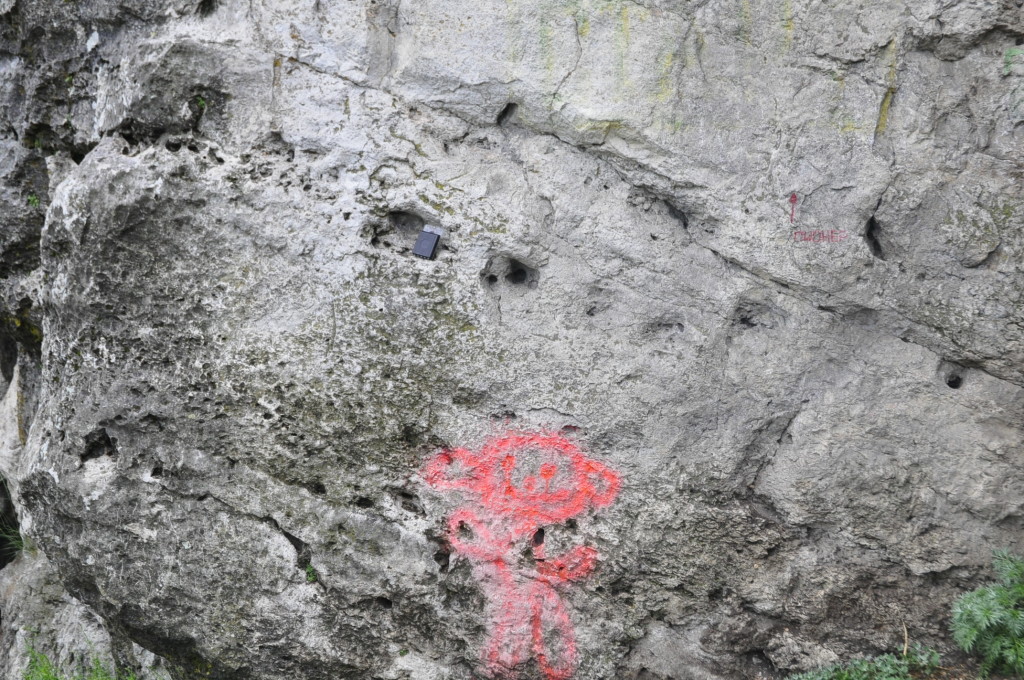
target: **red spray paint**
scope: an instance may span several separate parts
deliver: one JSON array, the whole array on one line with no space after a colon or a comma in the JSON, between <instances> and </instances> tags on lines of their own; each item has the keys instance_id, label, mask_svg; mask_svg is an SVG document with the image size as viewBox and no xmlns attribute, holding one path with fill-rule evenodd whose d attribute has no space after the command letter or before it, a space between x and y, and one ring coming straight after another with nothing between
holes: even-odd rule
<instances>
[{"instance_id":1,"label":"red spray paint","mask_svg":"<svg viewBox=\"0 0 1024 680\"><path fill-rule=\"evenodd\" d=\"M423 470L424 479L435 488L462 492L467 503L454 511L447 522L448 538L454 550L469 559L488 596L491 621L488 642L482 655L492 677L512 678L516 668L534 658L548 680L567 680L576 668L576 637L566 606L555 589L588 576L597 563L597 550L588 546L578 546L555 558L546 558L543 540L543 526L560 524L589 510L610 506L619 491L620 475L598 461L586 457L572 440L555 433L509 433L488 440L479 453L460 448L442 452L431 459ZM523 567L521 556L529 546L533 559Z\"/></svg>"},{"instance_id":2,"label":"red spray paint","mask_svg":"<svg viewBox=\"0 0 1024 680\"><path fill-rule=\"evenodd\" d=\"M795 209L798 201L798 197L795 192L790 194L789 201L791 205L791 223L793 223L795 219Z\"/></svg>"}]
</instances>

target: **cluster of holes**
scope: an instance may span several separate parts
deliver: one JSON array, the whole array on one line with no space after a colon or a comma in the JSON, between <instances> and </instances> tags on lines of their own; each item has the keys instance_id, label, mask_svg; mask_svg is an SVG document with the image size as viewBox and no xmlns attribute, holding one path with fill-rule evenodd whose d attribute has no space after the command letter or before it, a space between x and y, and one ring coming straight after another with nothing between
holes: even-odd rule
<instances>
[{"instance_id":1,"label":"cluster of holes","mask_svg":"<svg viewBox=\"0 0 1024 680\"><path fill-rule=\"evenodd\" d=\"M482 275L483 282L487 288L494 289L502 282L516 288L536 289L539 282L539 273L537 269L533 268L514 258L508 257L502 257L490 261Z\"/></svg>"},{"instance_id":2,"label":"cluster of holes","mask_svg":"<svg viewBox=\"0 0 1024 680\"><path fill-rule=\"evenodd\" d=\"M178 138L171 137L164 141L164 148L173 153L177 153L183 148L193 153L200 153L201 149L199 145L193 140L189 139L184 141ZM207 157L212 161L218 164L224 164L225 160L218 155L212 147L207 149Z\"/></svg>"}]
</instances>

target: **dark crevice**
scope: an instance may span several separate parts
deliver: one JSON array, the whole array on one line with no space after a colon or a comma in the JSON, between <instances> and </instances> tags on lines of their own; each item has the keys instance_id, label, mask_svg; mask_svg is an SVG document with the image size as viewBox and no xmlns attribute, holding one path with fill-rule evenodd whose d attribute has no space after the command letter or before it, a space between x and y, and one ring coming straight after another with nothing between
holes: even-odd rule
<instances>
[{"instance_id":1,"label":"dark crevice","mask_svg":"<svg viewBox=\"0 0 1024 680\"><path fill-rule=\"evenodd\" d=\"M445 547L435 552L433 556L434 561L438 564L439 571L443 573L449 571L451 550Z\"/></svg>"},{"instance_id":2,"label":"dark crevice","mask_svg":"<svg viewBox=\"0 0 1024 680\"><path fill-rule=\"evenodd\" d=\"M84 437L84 446L82 452L79 457L83 463L92 460L106 456L116 458L118 453L116 445L117 441L116 438L111 438L105 428L97 428Z\"/></svg>"},{"instance_id":3,"label":"dark crevice","mask_svg":"<svg viewBox=\"0 0 1024 680\"><path fill-rule=\"evenodd\" d=\"M210 16L217 8L217 0L201 0L198 6L197 12L199 16L204 17Z\"/></svg>"},{"instance_id":4,"label":"dark crevice","mask_svg":"<svg viewBox=\"0 0 1024 680\"><path fill-rule=\"evenodd\" d=\"M530 287L535 287L538 279L538 274L537 270L522 263L516 259L510 258L505 276L505 280L510 284L519 286L524 285Z\"/></svg>"},{"instance_id":5,"label":"dark crevice","mask_svg":"<svg viewBox=\"0 0 1024 680\"><path fill-rule=\"evenodd\" d=\"M14 338L10 335L0 331L0 374L6 384L12 380L18 356L17 344Z\"/></svg>"},{"instance_id":6,"label":"dark crevice","mask_svg":"<svg viewBox=\"0 0 1024 680\"><path fill-rule=\"evenodd\" d=\"M413 494L405 491L397 491L394 494L400 505L405 511L415 514L425 516L425 512L417 497Z\"/></svg>"},{"instance_id":7,"label":"dark crevice","mask_svg":"<svg viewBox=\"0 0 1024 680\"><path fill-rule=\"evenodd\" d=\"M884 261L885 257L879 239L879 235L880 229L877 221L874 216L871 216L866 224L864 238L869 248L872 255L876 258Z\"/></svg>"},{"instance_id":8,"label":"dark crevice","mask_svg":"<svg viewBox=\"0 0 1024 680\"><path fill-rule=\"evenodd\" d=\"M688 229L689 225L689 221L687 215L680 209L672 203L668 201L665 201L669 215L681 223L684 229ZM653 234L651 238L654 238Z\"/></svg>"},{"instance_id":9,"label":"dark crevice","mask_svg":"<svg viewBox=\"0 0 1024 680\"><path fill-rule=\"evenodd\" d=\"M297 566L301 569L305 569L311 564L311 550L308 544L282 528L274 518L267 518L267 521L283 535L295 549L296 553Z\"/></svg>"},{"instance_id":10,"label":"dark crevice","mask_svg":"<svg viewBox=\"0 0 1024 680\"><path fill-rule=\"evenodd\" d=\"M528 273L527 268L515 261L512 261L510 269L506 276L507 281L515 285L520 285L526 283L528 278Z\"/></svg>"},{"instance_id":11,"label":"dark crevice","mask_svg":"<svg viewBox=\"0 0 1024 680\"><path fill-rule=\"evenodd\" d=\"M400 232L417 233L421 231L425 223L424 219L415 213L404 211L393 211L388 214L388 221L393 230Z\"/></svg>"},{"instance_id":12,"label":"dark crevice","mask_svg":"<svg viewBox=\"0 0 1024 680\"><path fill-rule=\"evenodd\" d=\"M501 110L496 119L496 126L503 126L517 113L518 105L510 102Z\"/></svg>"}]
</instances>

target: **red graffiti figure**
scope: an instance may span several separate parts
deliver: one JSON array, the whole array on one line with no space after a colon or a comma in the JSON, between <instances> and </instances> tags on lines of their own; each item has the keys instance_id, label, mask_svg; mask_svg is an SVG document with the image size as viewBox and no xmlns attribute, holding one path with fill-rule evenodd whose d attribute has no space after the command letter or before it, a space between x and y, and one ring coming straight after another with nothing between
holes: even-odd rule
<instances>
[{"instance_id":1,"label":"red graffiti figure","mask_svg":"<svg viewBox=\"0 0 1024 680\"><path fill-rule=\"evenodd\" d=\"M620 475L601 463L585 456L576 444L562 435L547 433L510 433L488 440L479 453L463 449L444 451L430 460L422 472L427 482L437 489L462 491L469 502L452 513L448 521L448 538L454 551L470 560L488 595L491 620L489 640L482 656L492 677L511 678L517 667L535 658L547 680L567 680L575 670L577 640L566 607L555 588L586 577L595 567L598 552L590 546L579 546L553 559L545 556L543 526L562 523L589 510L611 505L620 488ZM528 548L533 556L524 560Z\"/></svg>"},{"instance_id":2,"label":"red graffiti figure","mask_svg":"<svg viewBox=\"0 0 1024 680\"><path fill-rule=\"evenodd\" d=\"M791 205L791 223L793 223L795 219L795 209L798 201L798 197L795 192L790 194L789 201Z\"/></svg>"}]
</instances>

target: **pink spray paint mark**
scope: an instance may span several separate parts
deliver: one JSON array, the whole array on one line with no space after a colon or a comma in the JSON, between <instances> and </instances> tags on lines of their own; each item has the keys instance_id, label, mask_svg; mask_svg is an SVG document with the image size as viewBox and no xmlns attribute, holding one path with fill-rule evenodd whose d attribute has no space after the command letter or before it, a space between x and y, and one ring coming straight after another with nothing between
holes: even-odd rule
<instances>
[{"instance_id":1,"label":"pink spray paint mark","mask_svg":"<svg viewBox=\"0 0 1024 680\"><path fill-rule=\"evenodd\" d=\"M789 202L791 205L791 223L793 223L795 219L795 210L798 200L798 196L794 191L789 198Z\"/></svg>"},{"instance_id":2,"label":"pink spray paint mark","mask_svg":"<svg viewBox=\"0 0 1024 680\"><path fill-rule=\"evenodd\" d=\"M568 612L555 587L587 577L597 564L597 550L588 546L578 546L555 558L545 557L543 526L562 523L591 509L606 507L614 501L621 484L619 474L596 460L586 457L573 441L556 433L510 433L488 440L479 453L460 448L441 452L429 461L421 473L429 484L437 489L459 491L466 497L466 504L456 509L447 521L448 539L453 549L470 560L489 600L491 623L483 658L490 675L499 678L512 678L517 668L534 657L547 680L567 680L576 668L576 637ZM521 557L526 546L532 550L532 562L523 567Z\"/></svg>"}]
</instances>

